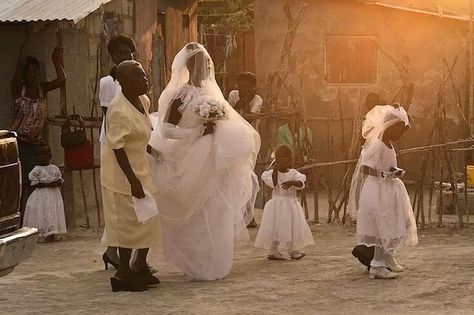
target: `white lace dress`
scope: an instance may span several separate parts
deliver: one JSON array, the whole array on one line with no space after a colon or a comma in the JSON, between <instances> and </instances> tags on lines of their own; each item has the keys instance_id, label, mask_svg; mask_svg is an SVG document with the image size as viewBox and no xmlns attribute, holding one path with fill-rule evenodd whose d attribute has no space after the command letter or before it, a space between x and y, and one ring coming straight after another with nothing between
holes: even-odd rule
<instances>
[{"instance_id":1,"label":"white lace dress","mask_svg":"<svg viewBox=\"0 0 474 315\"><path fill-rule=\"evenodd\" d=\"M367 176L361 190L357 218L357 232L356 234L357 244L382 247L384 250L393 251L403 244L415 246L418 242L416 224L409 196L403 183L400 179L396 178L392 179L379 176ZM397 167L396 153L394 149L388 147L381 140L377 139L365 149L361 153L361 164L369 167L375 170L379 173L390 170L391 167Z\"/></svg>"},{"instance_id":2,"label":"white lace dress","mask_svg":"<svg viewBox=\"0 0 474 315\"><path fill-rule=\"evenodd\" d=\"M37 228L39 237L46 237L52 235L63 234L67 232L65 220L64 207L61 192L59 187L44 187L35 189L27 200L24 217L23 224L25 226ZM29 174L29 178L32 186L41 183L50 183L59 180L63 181L61 172L57 166L52 165L46 166L35 166Z\"/></svg>"},{"instance_id":3,"label":"white lace dress","mask_svg":"<svg viewBox=\"0 0 474 315\"><path fill-rule=\"evenodd\" d=\"M273 242L279 242L279 249L294 250L299 250L308 245L314 244L313 236L304 216L303 210L297 197L297 190L303 188L297 188L293 186L286 190L282 188L282 184L288 181L300 181L304 183L307 177L294 169L291 169L285 173L279 172L277 186L274 186L272 176L274 170L265 171L261 177L265 184L273 189L272 198L265 205L262 220L255 242L255 246L267 249L271 247Z\"/></svg>"}]
</instances>

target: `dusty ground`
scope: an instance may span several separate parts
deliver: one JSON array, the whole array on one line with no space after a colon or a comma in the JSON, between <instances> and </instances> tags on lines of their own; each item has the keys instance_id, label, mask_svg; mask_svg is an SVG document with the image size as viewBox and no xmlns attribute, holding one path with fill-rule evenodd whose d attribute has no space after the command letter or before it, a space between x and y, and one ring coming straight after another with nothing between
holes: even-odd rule
<instances>
[{"instance_id":1,"label":"dusty ground","mask_svg":"<svg viewBox=\"0 0 474 315\"><path fill-rule=\"evenodd\" d=\"M103 249L99 244L99 232L81 229L72 232L63 242L38 244L32 258L17 267L13 273L0 279L0 313L5 314L230 314L445 314L473 314L474 310L474 248L473 243L474 227L458 231L448 227L420 230L420 244L417 248L404 250L399 256L399 262L409 269L397 280L370 280L362 267L350 254L354 239L352 230L338 226L322 225L311 225L317 245L306 249L308 255L301 261L269 262L264 257L264 253L250 244L237 249L232 274L226 279L215 282L188 282L171 266L163 263L161 251L153 252L150 260L160 271L161 286L142 293L112 293L108 282L114 271L104 271L101 256ZM256 232L255 228L252 232L253 239Z\"/></svg>"}]
</instances>

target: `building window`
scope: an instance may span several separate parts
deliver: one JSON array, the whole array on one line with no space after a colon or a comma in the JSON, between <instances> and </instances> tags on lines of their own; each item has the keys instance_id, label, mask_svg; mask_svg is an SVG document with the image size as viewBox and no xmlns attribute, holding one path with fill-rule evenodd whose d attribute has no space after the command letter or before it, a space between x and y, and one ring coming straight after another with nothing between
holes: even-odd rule
<instances>
[{"instance_id":1,"label":"building window","mask_svg":"<svg viewBox=\"0 0 474 315\"><path fill-rule=\"evenodd\" d=\"M325 41L325 78L326 84L346 84L362 85L375 84L377 81L377 51L376 38L368 36L334 36L326 36Z\"/></svg>"}]
</instances>

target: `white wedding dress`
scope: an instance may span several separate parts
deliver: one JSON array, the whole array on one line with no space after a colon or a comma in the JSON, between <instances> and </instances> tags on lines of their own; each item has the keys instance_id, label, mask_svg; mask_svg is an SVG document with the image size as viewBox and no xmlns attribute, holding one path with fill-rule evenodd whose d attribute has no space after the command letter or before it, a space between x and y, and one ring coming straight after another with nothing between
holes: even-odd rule
<instances>
[{"instance_id":1,"label":"white wedding dress","mask_svg":"<svg viewBox=\"0 0 474 315\"><path fill-rule=\"evenodd\" d=\"M234 240L248 240L248 232L243 218L248 202L254 202L254 186L257 179L253 171L260 144L259 134L228 105L215 83L212 62L202 45L192 43L186 46L177 56L173 65L173 78L160 98L160 108L158 113L152 116L155 125L149 144L159 153L153 164L153 176L159 190L157 198L161 222L161 240L165 257L188 276L197 280L214 280L223 278L230 273L233 260ZM200 117L196 112L196 108L205 98L225 102L226 119L216 121L216 128L213 134L202 136L203 125ZM190 74L186 68L187 59L197 55L204 60L195 61L208 65L209 72L200 76L202 84L198 87L188 84ZM170 105L175 99L180 99L182 104L179 110L182 116L177 126L167 123Z\"/></svg>"}]
</instances>

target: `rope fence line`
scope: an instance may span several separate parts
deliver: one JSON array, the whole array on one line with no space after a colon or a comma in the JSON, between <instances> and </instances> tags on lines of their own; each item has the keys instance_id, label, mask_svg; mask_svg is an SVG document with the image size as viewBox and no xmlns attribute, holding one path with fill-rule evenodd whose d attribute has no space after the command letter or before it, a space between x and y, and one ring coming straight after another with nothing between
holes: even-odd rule
<instances>
[{"instance_id":1,"label":"rope fence line","mask_svg":"<svg viewBox=\"0 0 474 315\"><path fill-rule=\"evenodd\" d=\"M474 138L469 138L467 139L458 140L440 144L432 145L416 147L405 149L399 151L398 155L402 155L429 151L453 145L457 145L472 142L474 142ZM351 159L347 160L344 160L314 163L303 166L297 169L300 171L306 170L319 167L332 166L350 164L357 163L358 159ZM451 149L448 151L465 151L474 150L474 147L465 148Z\"/></svg>"}]
</instances>

